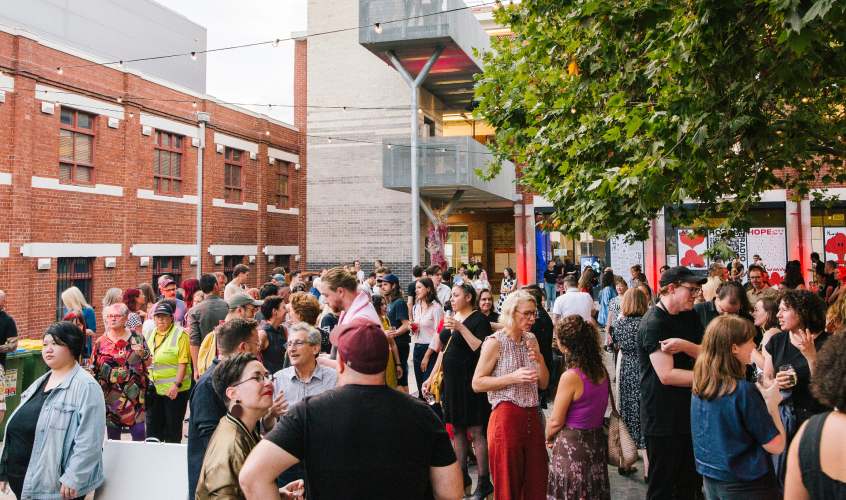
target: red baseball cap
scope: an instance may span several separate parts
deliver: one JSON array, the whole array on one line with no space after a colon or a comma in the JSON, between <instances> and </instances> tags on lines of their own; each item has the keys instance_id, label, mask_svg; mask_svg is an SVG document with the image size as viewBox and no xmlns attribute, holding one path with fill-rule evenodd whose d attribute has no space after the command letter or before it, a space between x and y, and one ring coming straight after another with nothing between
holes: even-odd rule
<instances>
[{"instance_id":1,"label":"red baseball cap","mask_svg":"<svg viewBox=\"0 0 846 500\"><path fill-rule=\"evenodd\" d=\"M330 335L330 342L338 348L338 353L346 365L356 372L369 375L379 374L386 371L389 354L389 343L386 335L380 326L365 319L356 319L347 324L334 328Z\"/></svg>"}]
</instances>

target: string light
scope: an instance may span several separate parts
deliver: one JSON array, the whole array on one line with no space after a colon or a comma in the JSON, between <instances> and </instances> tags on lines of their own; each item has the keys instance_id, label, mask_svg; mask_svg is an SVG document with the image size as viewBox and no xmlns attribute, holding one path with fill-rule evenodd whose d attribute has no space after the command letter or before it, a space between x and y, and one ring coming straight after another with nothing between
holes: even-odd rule
<instances>
[{"instance_id":1,"label":"string light","mask_svg":"<svg viewBox=\"0 0 846 500\"><path fill-rule=\"evenodd\" d=\"M805 103L807 103L809 99L807 97L803 97L805 98L802 98L802 102Z\"/></svg>"},{"instance_id":2,"label":"string light","mask_svg":"<svg viewBox=\"0 0 846 500\"><path fill-rule=\"evenodd\" d=\"M332 138L330 137L327 138L329 143L333 142L332 141Z\"/></svg>"},{"instance_id":3,"label":"string light","mask_svg":"<svg viewBox=\"0 0 846 500\"><path fill-rule=\"evenodd\" d=\"M122 98L120 97L121 96L117 97L117 102L120 103L122 102Z\"/></svg>"},{"instance_id":4,"label":"string light","mask_svg":"<svg viewBox=\"0 0 846 500\"><path fill-rule=\"evenodd\" d=\"M571 108L571 110L570 110L572 114L575 114L576 112L576 108Z\"/></svg>"},{"instance_id":5,"label":"string light","mask_svg":"<svg viewBox=\"0 0 846 500\"><path fill-rule=\"evenodd\" d=\"M123 62L122 60L118 62L117 66L118 68L122 68L123 66Z\"/></svg>"},{"instance_id":6,"label":"string light","mask_svg":"<svg viewBox=\"0 0 846 500\"><path fill-rule=\"evenodd\" d=\"M422 108L418 108L418 113L420 114L424 113L423 112Z\"/></svg>"},{"instance_id":7,"label":"string light","mask_svg":"<svg viewBox=\"0 0 846 500\"><path fill-rule=\"evenodd\" d=\"M63 71L61 67L57 67L56 70L57 68L57 73L60 75L64 74L63 73Z\"/></svg>"},{"instance_id":8,"label":"string light","mask_svg":"<svg viewBox=\"0 0 846 500\"><path fill-rule=\"evenodd\" d=\"M343 112L346 112L347 110L346 106L343 107Z\"/></svg>"},{"instance_id":9,"label":"string light","mask_svg":"<svg viewBox=\"0 0 846 500\"><path fill-rule=\"evenodd\" d=\"M195 100L192 104L192 106L196 108L197 106L197 104Z\"/></svg>"},{"instance_id":10,"label":"string light","mask_svg":"<svg viewBox=\"0 0 846 500\"><path fill-rule=\"evenodd\" d=\"M130 112L129 115L130 118L133 118L134 117L134 113L132 112Z\"/></svg>"},{"instance_id":11,"label":"string light","mask_svg":"<svg viewBox=\"0 0 846 500\"><path fill-rule=\"evenodd\" d=\"M382 33L382 29L380 23L375 23L375 31L377 34L381 34Z\"/></svg>"},{"instance_id":12,"label":"string light","mask_svg":"<svg viewBox=\"0 0 846 500\"><path fill-rule=\"evenodd\" d=\"M268 104L268 109L269 111L272 110L272 105Z\"/></svg>"},{"instance_id":13,"label":"string light","mask_svg":"<svg viewBox=\"0 0 846 500\"><path fill-rule=\"evenodd\" d=\"M196 61L196 52L191 52L191 59L194 61Z\"/></svg>"},{"instance_id":14,"label":"string light","mask_svg":"<svg viewBox=\"0 0 846 500\"><path fill-rule=\"evenodd\" d=\"M276 39L272 44L273 47L277 47L280 41L279 39Z\"/></svg>"},{"instance_id":15,"label":"string light","mask_svg":"<svg viewBox=\"0 0 846 500\"><path fill-rule=\"evenodd\" d=\"M391 143L390 145L389 143L387 146L388 149L391 149L392 147Z\"/></svg>"},{"instance_id":16,"label":"string light","mask_svg":"<svg viewBox=\"0 0 846 500\"><path fill-rule=\"evenodd\" d=\"M268 129L266 132L267 137L268 136L270 135L270 131Z\"/></svg>"}]
</instances>

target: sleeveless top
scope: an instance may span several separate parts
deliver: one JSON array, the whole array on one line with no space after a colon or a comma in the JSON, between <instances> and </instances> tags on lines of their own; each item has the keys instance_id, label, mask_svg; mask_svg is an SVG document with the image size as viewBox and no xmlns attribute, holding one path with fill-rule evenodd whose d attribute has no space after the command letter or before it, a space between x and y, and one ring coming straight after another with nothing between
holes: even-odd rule
<instances>
[{"instance_id":1,"label":"sleeveless top","mask_svg":"<svg viewBox=\"0 0 846 500\"><path fill-rule=\"evenodd\" d=\"M576 368L571 368L571 370L578 374L582 380L583 386L583 394L578 400L572 401L567 411L566 419L564 425L570 428L592 430L602 427L606 409L608 405L609 397L608 376L601 384L595 384L580 370Z\"/></svg>"},{"instance_id":2,"label":"sleeveless top","mask_svg":"<svg viewBox=\"0 0 846 500\"><path fill-rule=\"evenodd\" d=\"M823 426L826 419L831 412L816 415L810 418L803 433L799 447L799 464L803 483L808 492L811 499L841 500L846 499L846 483L840 481L830 477L822 471L820 461L820 445Z\"/></svg>"},{"instance_id":3,"label":"sleeveless top","mask_svg":"<svg viewBox=\"0 0 846 500\"><path fill-rule=\"evenodd\" d=\"M535 363L529 359L529 349L526 345L526 341L536 341L534 335L529 332L523 332L523 342L518 344L508 337L504 330L499 330L491 336L497 340L500 352L499 357L490 375L496 377L510 374L522 367L536 368ZM514 384L488 393L488 399L494 410L500 402L507 401L523 408L535 408L539 406L538 393L538 383L530 383Z\"/></svg>"}]
</instances>

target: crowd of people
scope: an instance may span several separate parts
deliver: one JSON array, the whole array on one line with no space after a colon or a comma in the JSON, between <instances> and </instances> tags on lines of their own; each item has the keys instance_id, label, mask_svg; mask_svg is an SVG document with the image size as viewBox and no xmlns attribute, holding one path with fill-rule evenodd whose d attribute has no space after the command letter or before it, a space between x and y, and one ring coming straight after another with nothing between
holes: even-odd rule
<instances>
[{"instance_id":1,"label":"crowd of people","mask_svg":"<svg viewBox=\"0 0 846 500\"><path fill-rule=\"evenodd\" d=\"M165 443L187 442L188 498L200 500L230 498L383 498L610 499L609 442L604 427L611 399L643 460L648 499L844 498L846 455L836 443L846 428L844 380L846 376L846 313L846 270L814 257L813 283L804 284L801 267L792 262L776 288L759 257L752 266L712 264L705 278L682 266L662 268L654 293L639 265L630 269L631 278L551 261L540 285L519 283L512 269L505 269L496 295L481 264L472 259L457 270L415 266L408 285L380 261L367 273L358 262L320 271L313 280L278 267L260 288L248 288L249 267L235 266L230 280L219 272L180 282L168 275L127 290L109 289L103 300L102 324L80 290L72 286L62 294L66 316L44 332L42 355L50 370L27 388L7 424L0 464L0 488L8 484L18 499L81 499L103 483L103 440L154 438ZM0 308L1 357L14 347L15 322ZM636 466L619 464L617 473L630 477ZM474 491L471 463L477 470Z\"/></svg>"}]
</instances>

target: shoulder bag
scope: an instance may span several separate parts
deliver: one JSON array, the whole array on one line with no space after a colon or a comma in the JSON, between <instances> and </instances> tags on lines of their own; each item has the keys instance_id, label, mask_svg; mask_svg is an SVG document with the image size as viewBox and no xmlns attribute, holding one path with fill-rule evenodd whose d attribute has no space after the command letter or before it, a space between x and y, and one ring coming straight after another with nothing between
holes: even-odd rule
<instances>
[{"instance_id":1,"label":"shoulder bag","mask_svg":"<svg viewBox=\"0 0 846 500\"><path fill-rule=\"evenodd\" d=\"M610 377L606 369L606 377L608 381L609 391L609 397L611 401L612 411L605 429L608 439L608 464L615 467L622 468L628 468L637 462L638 458L637 447L632 438L625 424L616 409L616 405L611 386Z\"/></svg>"},{"instance_id":2,"label":"shoulder bag","mask_svg":"<svg viewBox=\"0 0 846 500\"><path fill-rule=\"evenodd\" d=\"M443 357L440 364L439 370L433 377L432 382L429 389L429 393L435 397L435 403L440 403L443 389ZM444 349L443 354L445 354L451 341L451 336L447 343Z\"/></svg>"}]
</instances>

